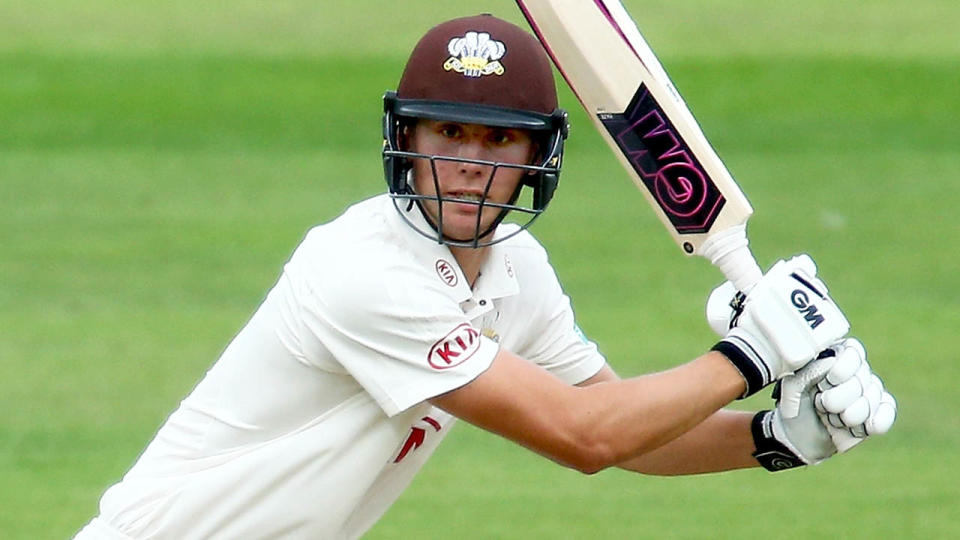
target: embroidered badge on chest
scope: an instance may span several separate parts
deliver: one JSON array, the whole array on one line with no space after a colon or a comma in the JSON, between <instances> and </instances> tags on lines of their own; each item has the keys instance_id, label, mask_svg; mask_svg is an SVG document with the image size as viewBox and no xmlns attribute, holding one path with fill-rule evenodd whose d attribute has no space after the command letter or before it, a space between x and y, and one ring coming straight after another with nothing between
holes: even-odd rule
<instances>
[{"instance_id":1,"label":"embroidered badge on chest","mask_svg":"<svg viewBox=\"0 0 960 540\"><path fill-rule=\"evenodd\" d=\"M492 328L483 328L480 334L492 340L497 343L501 342L500 341L500 337L498 333Z\"/></svg>"},{"instance_id":2,"label":"embroidered badge on chest","mask_svg":"<svg viewBox=\"0 0 960 540\"><path fill-rule=\"evenodd\" d=\"M482 318L481 327L481 335L490 339L497 343L500 343L500 336L496 330L495 325L500 318L500 312L498 309L490 313L489 313Z\"/></svg>"}]
</instances>

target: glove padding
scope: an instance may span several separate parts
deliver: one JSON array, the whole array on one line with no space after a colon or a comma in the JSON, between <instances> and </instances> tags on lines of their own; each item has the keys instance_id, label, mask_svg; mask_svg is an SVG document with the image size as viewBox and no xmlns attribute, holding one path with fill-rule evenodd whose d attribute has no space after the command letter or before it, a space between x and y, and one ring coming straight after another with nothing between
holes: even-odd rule
<instances>
[{"instance_id":1,"label":"glove padding","mask_svg":"<svg viewBox=\"0 0 960 540\"><path fill-rule=\"evenodd\" d=\"M844 336L850 330L847 319L828 295L826 285L816 277L816 265L808 255L801 255L786 261L778 261L746 295L735 291L732 284L724 284L714 290L707 302L707 318L714 330L720 330L724 320L728 321L723 339L713 349L722 352L731 360L744 377L748 387L742 397L751 395L769 384L802 367L824 350Z\"/></svg>"},{"instance_id":2,"label":"glove padding","mask_svg":"<svg viewBox=\"0 0 960 540\"><path fill-rule=\"evenodd\" d=\"M781 380L774 393L777 404L775 411L763 411L755 416L753 427L754 442L757 449L754 455L763 466L773 471L821 462L836 453L846 452L870 436L884 433L889 430L896 416L896 402L870 370L866 360L866 352L861 342L849 337L820 354L816 360Z\"/></svg>"},{"instance_id":3,"label":"glove padding","mask_svg":"<svg viewBox=\"0 0 960 540\"><path fill-rule=\"evenodd\" d=\"M755 415L751 427L756 451L752 454L762 466L771 471L778 471L806 465L818 464L838 452L851 448L854 444L840 451L823 416L819 415L814 405L814 397L818 382L823 379L836 362L836 353L832 350L828 350L794 374L786 377L774 392L778 407L771 411L761 411ZM783 399L785 391L798 393L789 404Z\"/></svg>"},{"instance_id":4,"label":"glove padding","mask_svg":"<svg viewBox=\"0 0 960 540\"><path fill-rule=\"evenodd\" d=\"M814 396L814 404L833 434L835 442L839 448L851 443L853 439L862 439L868 436L886 433L895 421L897 410L896 400L885 388L880 378L873 373L867 361L866 351L861 343L851 338L845 340L835 348L837 355L836 362L818 384L818 390Z\"/></svg>"}]
</instances>

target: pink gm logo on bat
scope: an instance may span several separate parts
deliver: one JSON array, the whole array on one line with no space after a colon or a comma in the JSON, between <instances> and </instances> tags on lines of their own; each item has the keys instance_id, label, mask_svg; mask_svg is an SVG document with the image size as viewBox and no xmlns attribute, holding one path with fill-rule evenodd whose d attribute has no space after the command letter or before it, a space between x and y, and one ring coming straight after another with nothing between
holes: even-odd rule
<instances>
[{"instance_id":1,"label":"pink gm logo on bat","mask_svg":"<svg viewBox=\"0 0 960 540\"><path fill-rule=\"evenodd\" d=\"M428 362L431 367L438 370L448 369L461 364L470 358L480 349L480 333L468 323L461 323L431 348L428 354Z\"/></svg>"},{"instance_id":2,"label":"pink gm logo on bat","mask_svg":"<svg viewBox=\"0 0 960 540\"><path fill-rule=\"evenodd\" d=\"M613 138L675 229L679 234L702 233L709 231L725 203L725 198L661 107L642 83L624 113L602 113L597 116Z\"/></svg>"}]
</instances>

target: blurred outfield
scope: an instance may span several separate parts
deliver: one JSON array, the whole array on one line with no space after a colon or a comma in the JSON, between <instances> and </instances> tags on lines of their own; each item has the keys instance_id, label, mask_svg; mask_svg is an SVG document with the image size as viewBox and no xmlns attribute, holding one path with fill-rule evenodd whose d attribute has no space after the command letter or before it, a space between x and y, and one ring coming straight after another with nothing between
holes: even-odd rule
<instances>
[{"instance_id":1,"label":"blurred outfield","mask_svg":"<svg viewBox=\"0 0 960 540\"><path fill-rule=\"evenodd\" d=\"M158 427L251 314L308 227L336 216L351 201L383 190L379 158L380 95L394 86L411 45L431 23L484 10L520 22L513 2L253 1L0 0L0 537L7 539L67 538L94 514L100 493L127 469ZM773 475L758 471L677 479L644 478L616 470L585 478L468 426L460 426L369 538L949 538L960 534L960 420L957 397L960 302L957 209L960 199L960 41L956 33L960 4L946 0L847 2L688 1L626 3L757 211L750 225L753 248L763 266L800 251L810 251L900 405L901 417L890 434L816 468ZM574 123L558 198L533 231L549 247L584 328L625 376L666 367L703 352L714 340L701 316L703 300L720 275L703 260L685 261L565 89L561 97ZM766 407L765 396L739 406Z\"/></svg>"}]
</instances>

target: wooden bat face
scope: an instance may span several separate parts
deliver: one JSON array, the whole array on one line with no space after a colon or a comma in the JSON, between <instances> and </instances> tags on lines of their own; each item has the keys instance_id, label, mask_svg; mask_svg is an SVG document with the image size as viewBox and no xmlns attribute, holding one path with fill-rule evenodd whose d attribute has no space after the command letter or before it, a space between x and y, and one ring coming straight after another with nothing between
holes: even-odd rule
<instances>
[{"instance_id":1,"label":"wooden bat face","mask_svg":"<svg viewBox=\"0 0 960 540\"><path fill-rule=\"evenodd\" d=\"M761 273L747 247L745 226L753 208L712 147L658 60L618 0L516 0L526 19L599 131L654 209L674 239L686 254L705 256L745 291Z\"/></svg>"}]
</instances>

